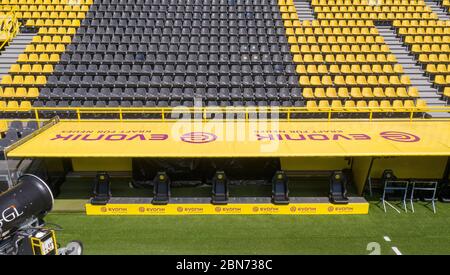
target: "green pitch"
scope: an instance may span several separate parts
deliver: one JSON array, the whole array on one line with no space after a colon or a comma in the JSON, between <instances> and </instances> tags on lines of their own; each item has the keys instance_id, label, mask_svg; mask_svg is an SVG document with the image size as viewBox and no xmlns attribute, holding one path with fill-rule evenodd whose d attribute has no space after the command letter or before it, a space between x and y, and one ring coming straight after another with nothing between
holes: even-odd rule
<instances>
[{"instance_id":1,"label":"green pitch","mask_svg":"<svg viewBox=\"0 0 450 275\"><path fill-rule=\"evenodd\" d=\"M402 254L450 254L450 204L439 203L436 215L428 208L416 202L416 213L398 213L391 209L386 213L375 204L371 204L369 215L351 216L175 216L153 217L149 216L137 217L98 217L86 216L81 213L53 213L47 216L46 222L59 224L65 229L57 234L58 241L63 244L70 240L81 240L85 247L85 254L369 254L372 250L367 250L369 243L375 242L379 244L381 254L395 255L392 247L396 247ZM368 247L377 247L377 244L372 244ZM389 238L390 242L384 240L385 236Z\"/></svg>"}]
</instances>

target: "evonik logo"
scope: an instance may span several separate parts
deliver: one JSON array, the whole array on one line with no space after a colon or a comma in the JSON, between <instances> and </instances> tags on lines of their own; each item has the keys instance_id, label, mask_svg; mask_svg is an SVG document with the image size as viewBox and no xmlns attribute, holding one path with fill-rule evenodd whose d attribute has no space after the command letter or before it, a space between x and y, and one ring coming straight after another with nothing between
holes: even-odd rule
<instances>
[{"instance_id":1,"label":"evonik logo","mask_svg":"<svg viewBox=\"0 0 450 275\"><path fill-rule=\"evenodd\" d=\"M383 138L391 141L400 142L416 142L420 141L420 137L417 136L410 133L395 131L384 131L386 132L381 132L380 135Z\"/></svg>"}]
</instances>

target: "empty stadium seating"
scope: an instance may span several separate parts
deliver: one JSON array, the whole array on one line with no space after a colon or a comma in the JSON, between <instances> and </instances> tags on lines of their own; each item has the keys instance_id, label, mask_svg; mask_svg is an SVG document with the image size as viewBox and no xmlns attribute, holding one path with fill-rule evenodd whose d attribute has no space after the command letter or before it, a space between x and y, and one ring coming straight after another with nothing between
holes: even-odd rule
<instances>
[{"instance_id":1,"label":"empty stadium seating","mask_svg":"<svg viewBox=\"0 0 450 275\"><path fill-rule=\"evenodd\" d=\"M16 34L20 25L16 17L16 15L14 11L10 11L5 13L0 11L0 50L2 50Z\"/></svg>"},{"instance_id":2,"label":"empty stadium seating","mask_svg":"<svg viewBox=\"0 0 450 275\"><path fill-rule=\"evenodd\" d=\"M39 88L46 83L46 75L53 71L53 66L59 61L61 52L64 52L66 45L70 43L72 38L85 15L93 1L89 0L3 0L0 6L0 15L5 15L13 11L16 16L23 26L22 31L38 32L31 43L19 57L16 64L10 68L10 73L2 78L0 90L0 107L4 106L9 109L26 110L33 104L29 99L36 98L39 94Z\"/></svg>"},{"instance_id":3,"label":"empty stadium seating","mask_svg":"<svg viewBox=\"0 0 450 275\"><path fill-rule=\"evenodd\" d=\"M193 106L195 100L201 100L205 106L265 106L304 107L310 111L319 111L331 108L350 110L371 108L375 110L406 109L427 106L378 32L375 24L392 24L438 87L444 100L449 95L443 91L449 85L448 64L448 22L440 21L422 0L385 0L381 1L357 0L311 0L317 21L299 21L293 0L95 0L4 0L0 8L4 13L13 9L28 31L36 31L37 35L0 83L0 107L25 112L33 107L156 107Z\"/></svg>"},{"instance_id":4,"label":"empty stadium seating","mask_svg":"<svg viewBox=\"0 0 450 275\"><path fill-rule=\"evenodd\" d=\"M284 28L276 1L151 1L95 1L69 45L62 43L30 45L25 54L18 59L19 67L13 69L19 72L2 83L12 88L41 86L39 101L35 102L35 106L46 106L62 100L70 106L164 106L193 105L194 98L202 99L207 106L252 106L281 105L286 106L301 105L301 91L298 86L298 79L284 32ZM47 78L22 76L28 71L34 72L34 65L41 74L50 73ZM36 95L34 90L26 93L26 97ZM54 65L53 70L44 65Z\"/></svg>"}]
</instances>

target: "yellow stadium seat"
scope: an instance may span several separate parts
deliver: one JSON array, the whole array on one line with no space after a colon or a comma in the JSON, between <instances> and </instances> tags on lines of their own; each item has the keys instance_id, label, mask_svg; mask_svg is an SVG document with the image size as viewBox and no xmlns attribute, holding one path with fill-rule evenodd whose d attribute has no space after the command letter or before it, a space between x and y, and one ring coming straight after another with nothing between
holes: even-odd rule
<instances>
[{"instance_id":1,"label":"yellow stadium seat","mask_svg":"<svg viewBox=\"0 0 450 275\"><path fill-rule=\"evenodd\" d=\"M360 100L356 102L356 107L358 110L359 111L365 111L363 110L367 109L368 105L367 107L367 102L363 100Z\"/></svg>"},{"instance_id":2,"label":"yellow stadium seat","mask_svg":"<svg viewBox=\"0 0 450 275\"><path fill-rule=\"evenodd\" d=\"M6 98L10 98L15 96L15 92L14 88L10 87L5 87L7 88L3 88L3 94L2 96Z\"/></svg>"},{"instance_id":3,"label":"yellow stadium seat","mask_svg":"<svg viewBox=\"0 0 450 275\"><path fill-rule=\"evenodd\" d=\"M25 97L27 96L27 92L26 88L20 87L16 89L15 93L15 97Z\"/></svg>"},{"instance_id":4,"label":"yellow stadium seat","mask_svg":"<svg viewBox=\"0 0 450 275\"><path fill-rule=\"evenodd\" d=\"M318 107L316 102L314 101L307 101L306 106L306 107L308 111L312 111L313 112L318 110Z\"/></svg>"},{"instance_id":5,"label":"yellow stadium seat","mask_svg":"<svg viewBox=\"0 0 450 275\"><path fill-rule=\"evenodd\" d=\"M414 109L415 107L414 101L412 100L405 100L403 103L405 109Z\"/></svg>"},{"instance_id":6,"label":"yellow stadium seat","mask_svg":"<svg viewBox=\"0 0 450 275\"><path fill-rule=\"evenodd\" d=\"M378 101L373 100L369 101L368 106L368 107L372 109L372 111L379 111L380 109L379 110L379 105Z\"/></svg>"},{"instance_id":7,"label":"yellow stadium seat","mask_svg":"<svg viewBox=\"0 0 450 275\"><path fill-rule=\"evenodd\" d=\"M350 111L354 111L356 107L355 101L351 100L347 100L346 102L345 100L344 106L345 110Z\"/></svg>"},{"instance_id":8,"label":"yellow stadium seat","mask_svg":"<svg viewBox=\"0 0 450 275\"><path fill-rule=\"evenodd\" d=\"M303 98L308 99L313 99L314 97L314 93L312 88L305 88L302 90L302 94Z\"/></svg>"},{"instance_id":9,"label":"yellow stadium seat","mask_svg":"<svg viewBox=\"0 0 450 275\"><path fill-rule=\"evenodd\" d=\"M363 89L362 87L362 93L361 93L364 98L373 98L374 96L372 92L372 89L368 87L364 87Z\"/></svg>"},{"instance_id":10,"label":"yellow stadium seat","mask_svg":"<svg viewBox=\"0 0 450 275\"><path fill-rule=\"evenodd\" d=\"M326 98L326 96L325 89L323 88L315 88L314 90L314 94L315 98Z\"/></svg>"},{"instance_id":11,"label":"yellow stadium seat","mask_svg":"<svg viewBox=\"0 0 450 275\"><path fill-rule=\"evenodd\" d=\"M426 101L422 99L418 99L416 102L416 107L422 109L427 109L427 103Z\"/></svg>"},{"instance_id":12,"label":"yellow stadium seat","mask_svg":"<svg viewBox=\"0 0 450 275\"><path fill-rule=\"evenodd\" d=\"M411 97L416 98L420 96L417 88L415 87L409 87L408 92L408 96Z\"/></svg>"},{"instance_id":13,"label":"yellow stadium seat","mask_svg":"<svg viewBox=\"0 0 450 275\"><path fill-rule=\"evenodd\" d=\"M341 100L332 100L331 104L331 108L334 109L341 109L343 108Z\"/></svg>"},{"instance_id":14,"label":"yellow stadium seat","mask_svg":"<svg viewBox=\"0 0 450 275\"><path fill-rule=\"evenodd\" d=\"M347 88L342 87L338 89L338 97L343 99L345 98L349 98L350 96Z\"/></svg>"},{"instance_id":15,"label":"yellow stadium seat","mask_svg":"<svg viewBox=\"0 0 450 275\"><path fill-rule=\"evenodd\" d=\"M360 88L356 87L352 87L354 88L351 88L350 96L353 98L360 99L358 98L362 98L362 96Z\"/></svg>"},{"instance_id":16,"label":"yellow stadium seat","mask_svg":"<svg viewBox=\"0 0 450 275\"><path fill-rule=\"evenodd\" d=\"M393 109L396 111L404 111L403 104L402 100L394 100L392 104Z\"/></svg>"},{"instance_id":17,"label":"yellow stadium seat","mask_svg":"<svg viewBox=\"0 0 450 275\"><path fill-rule=\"evenodd\" d=\"M380 105L380 107L383 111L387 111L391 110L391 105L389 100L381 100L380 103L379 107Z\"/></svg>"},{"instance_id":18,"label":"yellow stadium seat","mask_svg":"<svg viewBox=\"0 0 450 275\"><path fill-rule=\"evenodd\" d=\"M300 75L299 82L300 86L308 86L310 85L309 78L308 76L302 75L301 77Z\"/></svg>"},{"instance_id":19,"label":"yellow stadium seat","mask_svg":"<svg viewBox=\"0 0 450 275\"><path fill-rule=\"evenodd\" d=\"M373 89L373 93L372 93L374 98L384 98L385 96L385 95L382 88L378 87L376 87Z\"/></svg>"},{"instance_id":20,"label":"yellow stadium seat","mask_svg":"<svg viewBox=\"0 0 450 275\"><path fill-rule=\"evenodd\" d=\"M406 88L402 87L398 87L400 88L397 88L397 92L396 92L398 97L405 98L409 97L407 92Z\"/></svg>"},{"instance_id":21,"label":"yellow stadium seat","mask_svg":"<svg viewBox=\"0 0 450 275\"><path fill-rule=\"evenodd\" d=\"M21 101L20 103L19 110L22 111L27 111L31 109L32 107L31 102L27 101Z\"/></svg>"},{"instance_id":22,"label":"yellow stadium seat","mask_svg":"<svg viewBox=\"0 0 450 275\"><path fill-rule=\"evenodd\" d=\"M7 111L11 111L18 110L19 109L19 105L17 101L8 101L7 104L6 109Z\"/></svg>"},{"instance_id":23,"label":"yellow stadium seat","mask_svg":"<svg viewBox=\"0 0 450 275\"><path fill-rule=\"evenodd\" d=\"M331 87L330 87L326 89L326 97L329 98L337 98L338 96L336 92L336 89Z\"/></svg>"},{"instance_id":24,"label":"yellow stadium seat","mask_svg":"<svg viewBox=\"0 0 450 275\"><path fill-rule=\"evenodd\" d=\"M17 73L21 72L21 66L18 64L14 64L12 65L11 66L11 67L9 71L9 73Z\"/></svg>"}]
</instances>

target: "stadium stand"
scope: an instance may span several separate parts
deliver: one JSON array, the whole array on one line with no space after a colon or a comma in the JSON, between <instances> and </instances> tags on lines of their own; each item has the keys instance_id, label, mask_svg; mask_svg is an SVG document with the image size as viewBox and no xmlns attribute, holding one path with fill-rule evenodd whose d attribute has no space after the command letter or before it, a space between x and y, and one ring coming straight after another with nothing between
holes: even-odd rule
<instances>
[{"instance_id":1,"label":"stadium stand","mask_svg":"<svg viewBox=\"0 0 450 275\"><path fill-rule=\"evenodd\" d=\"M0 5L0 13L18 18L7 29L11 37L24 35L32 42L13 48L17 57L0 80L0 119L7 119L0 124L0 148L6 147L40 127L40 122L58 116L53 122L60 127L59 120L108 119L155 119L166 123L167 116L175 107L183 106L190 110L200 107L200 119L208 119L207 111L229 107L243 108L244 120L249 121L249 116L267 107L281 107L283 120L310 118L328 121L335 119L387 119L424 120L438 116L449 118L450 90L450 24L440 7L447 7L447 2L429 4L421 0L3 0ZM350 169L347 162L342 159L338 168L324 160L316 165L326 171L330 200L335 203L347 203L347 176L341 177L342 169ZM280 150L272 155L278 165L270 171L273 186L272 202L285 205L289 200L286 174L280 170ZM165 204L169 202L173 174L158 170L151 177L155 184L155 203ZM215 179L215 201L222 203L228 201L227 175L218 171L208 171L227 180ZM418 137L401 132L392 137L390 131L373 134L385 142L397 139L407 142L423 141ZM102 174L107 180L97 179L96 191L100 202L109 201L109 174ZM411 156L402 146L389 146L383 143L376 148L379 155L386 156L391 152ZM441 142L433 140L434 147L419 147L415 153L443 156ZM343 157L344 153L350 154L352 147L340 146L332 157ZM422 134L429 125L424 123L410 126ZM211 157L228 157L234 152L217 150L220 154ZM442 159L436 160L440 167L449 164ZM22 157L28 153L17 149L16 156ZM192 132L193 143L198 142L196 134ZM359 154L358 146L352 153ZM296 140L288 135L287 140ZM432 108L440 110L434 114Z\"/></svg>"},{"instance_id":2,"label":"stadium stand","mask_svg":"<svg viewBox=\"0 0 450 275\"><path fill-rule=\"evenodd\" d=\"M53 71L53 67L60 59L60 55L65 49L66 45L71 42L71 38L76 32L76 30L93 0L57 0L55 1L43 0L30 1L4 0L1 5L2 11L14 10L17 18L24 23L24 31L37 32L33 39L31 44L27 46L24 53L18 56L17 63L10 68L9 74L2 77L1 82L2 105L6 105L6 108L18 109L20 111L29 109L33 103L29 100L39 97L39 88L43 86L47 81L46 75Z\"/></svg>"}]
</instances>

